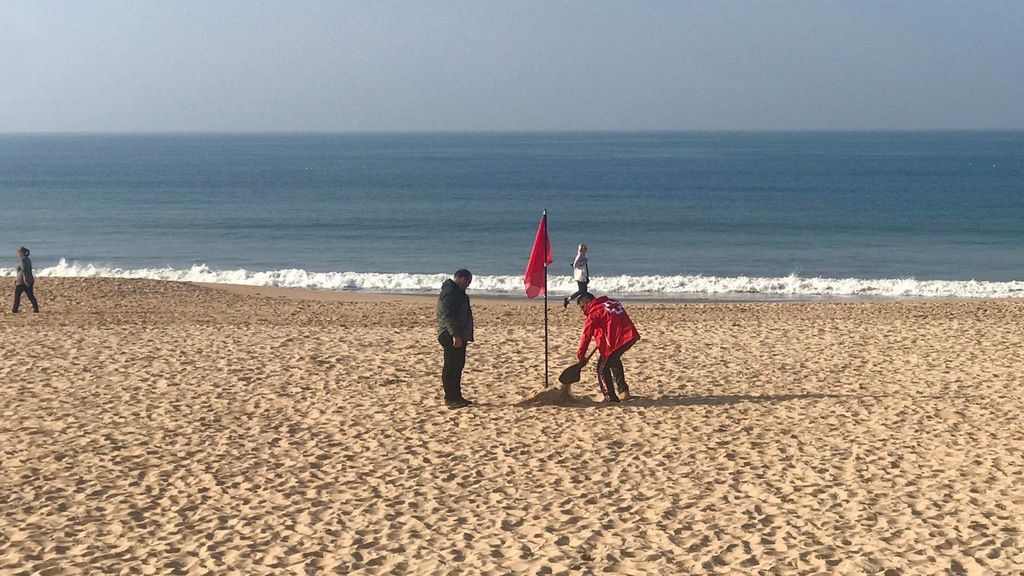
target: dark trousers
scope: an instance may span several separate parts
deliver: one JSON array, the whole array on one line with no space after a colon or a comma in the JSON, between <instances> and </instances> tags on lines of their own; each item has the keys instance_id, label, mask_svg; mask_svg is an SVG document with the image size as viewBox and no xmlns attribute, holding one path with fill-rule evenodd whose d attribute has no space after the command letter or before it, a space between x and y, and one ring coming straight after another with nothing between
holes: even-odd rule
<instances>
[{"instance_id":1,"label":"dark trousers","mask_svg":"<svg viewBox=\"0 0 1024 576\"><path fill-rule=\"evenodd\" d=\"M569 300L574 300L582 294L587 292L588 285L589 283L589 279L587 282L583 282L577 281L578 289L576 292L569 296Z\"/></svg>"},{"instance_id":2,"label":"dark trousers","mask_svg":"<svg viewBox=\"0 0 1024 576\"><path fill-rule=\"evenodd\" d=\"M35 312L39 311L38 304L34 296L33 289L31 286L17 284L15 287L15 292L12 312L16 313L18 312L22 293L25 293Z\"/></svg>"},{"instance_id":3,"label":"dark trousers","mask_svg":"<svg viewBox=\"0 0 1024 576\"><path fill-rule=\"evenodd\" d=\"M618 395L630 391L625 378L623 365L621 361L621 356L634 345L637 340L633 340L614 351L606 357L602 357L598 360L597 367L598 380L601 391L605 400L618 401Z\"/></svg>"},{"instance_id":4,"label":"dark trousers","mask_svg":"<svg viewBox=\"0 0 1024 576\"><path fill-rule=\"evenodd\" d=\"M441 377L446 402L453 402L463 399L461 387L462 372L465 366L468 343L464 341L462 347L456 349L453 344L453 338L448 332L442 332L437 338L443 349L444 362Z\"/></svg>"}]
</instances>

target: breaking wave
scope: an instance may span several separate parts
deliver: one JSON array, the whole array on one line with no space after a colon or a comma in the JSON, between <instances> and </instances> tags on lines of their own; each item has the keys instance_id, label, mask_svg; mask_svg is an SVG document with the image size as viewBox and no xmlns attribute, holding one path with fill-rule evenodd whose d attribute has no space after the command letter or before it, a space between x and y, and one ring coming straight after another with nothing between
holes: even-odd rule
<instances>
[{"instance_id":1,"label":"breaking wave","mask_svg":"<svg viewBox=\"0 0 1024 576\"><path fill-rule=\"evenodd\" d=\"M595 293L644 298L667 298L672 299L732 297L739 298L1011 298L1024 297L1024 281L993 282L985 281L918 280L913 278L878 279L802 277L793 274L783 277L724 277L692 275L658 276L615 276L594 278L589 289ZM435 292L449 274L376 273L356 272L312 272L300 269L257 271L242 269L218 270L201 263L185 270L168 267L129 269L71 262L61 259L57 265L35 270L38 277L111 277L309 289L318 290L409 293ZM471 293L513 296L524 296L522 275L479 275L474 278ZM576 285L564 275L549 278L550 295L564 295L575 291ZM0 268L0 274L11 276L16 272L13 268Z\"/></svg>"}]
</instances>

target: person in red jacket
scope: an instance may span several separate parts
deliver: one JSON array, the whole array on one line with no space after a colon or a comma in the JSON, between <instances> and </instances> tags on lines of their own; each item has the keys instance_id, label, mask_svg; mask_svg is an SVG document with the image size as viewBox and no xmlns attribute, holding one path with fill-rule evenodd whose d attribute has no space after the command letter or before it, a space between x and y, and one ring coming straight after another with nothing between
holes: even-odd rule
<instances>
[{"instance_id":1,"label":"person in red jacket","mask_svg":"<svg viewBox=\"0 0 1024 576\"><path fill-rule=\"evenodd\" d=\"M587 363L586 353L592 338L601 355L596 366L600 388L605 402L620 402L620 396L627 400L629 396L629 390L625 377L621 357L627 351L640 339L640 335L620 302L604 296L596 297L590 293L585 293L577 297L577 303L586 317L582 335L577 354L581 367Z\"/></svg>"}]
</instances>

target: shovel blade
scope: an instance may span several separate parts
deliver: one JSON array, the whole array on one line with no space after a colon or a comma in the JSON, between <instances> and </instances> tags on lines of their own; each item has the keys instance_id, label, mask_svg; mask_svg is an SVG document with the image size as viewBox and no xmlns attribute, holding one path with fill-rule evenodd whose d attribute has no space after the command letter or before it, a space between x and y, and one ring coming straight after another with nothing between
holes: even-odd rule
<instances>
[{"instance_id":1,"label":"shovel blade","mask_svg":"<svg viewBox=\"0 0 1024 576\"><path fill-rule=\"evenodd\" d=\"M578 363L566 368L558 377L559 382L563 384L570 384L578 382L580 379L582 366Z\"/></svg>"}]
</instances>

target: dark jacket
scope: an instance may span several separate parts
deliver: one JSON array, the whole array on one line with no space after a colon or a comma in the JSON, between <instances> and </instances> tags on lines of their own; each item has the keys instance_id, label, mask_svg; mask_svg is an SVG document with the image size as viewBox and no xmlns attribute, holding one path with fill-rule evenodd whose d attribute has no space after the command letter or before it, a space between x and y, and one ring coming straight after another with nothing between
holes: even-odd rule
<instances>
[{"instance_id":1,"label":"dark jacket","mask_svg":"<svg viewBox=\"0 0 1024 576\"><path fill-rule=\"evenodd\" d=\"M469 296L452 279L447 279L442 285L436 307L437 329L438 335L447 332L453 337L460 337L466 341L473 341L473 319Z\"/></svg>"},{"instance_id":2,"label":"dark jacket","mask_svg":"<svg viewBox=\"0 0 1024 576\"><path fill-rule=\"evenodd\" d=\"M27 257L20 257L18 268L17 266L16 281L16 285L27 286L31 287L34 283L34 279L31 260Z\"/></svg>"}]
</instances>

